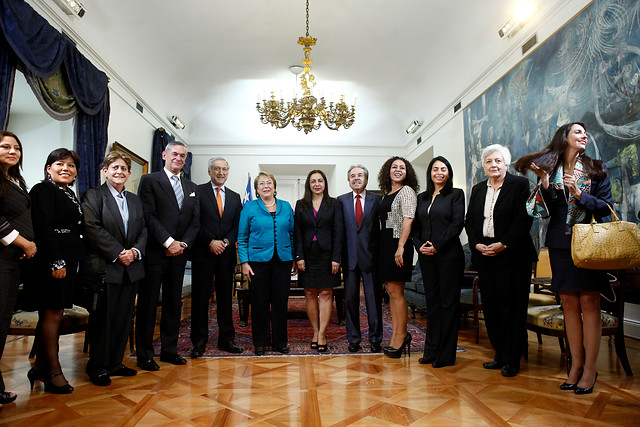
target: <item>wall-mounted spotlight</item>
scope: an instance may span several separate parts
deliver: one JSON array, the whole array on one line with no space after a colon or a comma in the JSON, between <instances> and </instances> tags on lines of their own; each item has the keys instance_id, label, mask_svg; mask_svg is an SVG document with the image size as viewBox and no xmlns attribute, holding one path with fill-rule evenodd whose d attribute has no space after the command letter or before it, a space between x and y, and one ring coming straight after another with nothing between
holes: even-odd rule
<instances>
[{"instance_id":1,"label":"wall-mounted spotlight","mask_svg":"<svg viewBox=\"0 0 640 427\"><path fill-rule=\"evenodd\" d=\"M505 37L510 38L514 36L531 18L538 10L538 3L534 0L521 0L516 7L516 13L512 18L499 29L498 33L501 38Z\"/></svg>"},{"instance_id":2,"label":"wall-mounted spotlight","mask_svg":"<svg viewBox=\"0 0 640 427\"><path fill-rule=\"evenodd\" d=\"M170 118L170 122L175 128L179 129L183 129L185 128L185 124L179 117L174 115Z\"/></svg>"},{"instance_id":3,"label":"wall-mounted spotlight","mask_svg":"<svg viewBox=\"0 0 640 427\"><path fill-rule=\"evenodd\" d=\"M420 121L415 120L414 122L413 120L406 130L406 133L409 134L415 133L417 130L422 124L422 122Z\"/></svg>"},{"instance_id":4,"label":"wall-mounted spotlight","mask_svg":"<svg viewBox=\"0 0 640 427\"><path fill-rule=\"evenodd\" d=\"M71 16L76 15L81 19L85 14L85 9L83 5L79 1L75 0L53 0L66 14Z\"/></svg>"}]
</instances>

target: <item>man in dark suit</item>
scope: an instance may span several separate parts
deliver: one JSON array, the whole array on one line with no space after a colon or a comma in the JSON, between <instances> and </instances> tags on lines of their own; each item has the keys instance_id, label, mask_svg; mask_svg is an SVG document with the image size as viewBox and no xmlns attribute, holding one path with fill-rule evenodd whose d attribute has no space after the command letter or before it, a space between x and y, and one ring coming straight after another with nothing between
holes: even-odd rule
<instances>
[{"instance_id":1,"label":"man in dark suit","mask_svg":"<svg viewBox=\"0 0 640 427\"><path fill-rule=\"evenodd\" d=\"M192 251L193 256L192 275L191 339L193 346L190 357L195 358L202 356L205 351L208 338L208 310L214 276L216 293L218 334L218 349L232 353L242 353L243 349L234 343L235 333L232 317L232 300L234 268L237 262L236 251L239 218L242 206L239 194L225 187L229 171L228 162L222 158L210 158L208 166L208 171L212 181L198 186L200 205L200 232Z\"/></svg>"},{"instance_id":2,"label":"man in dark suit","mask_svg":"<svg viewBox=\"0 0 640 427\"><path fill-rule=\"evenodd\" d=\"M125 184L131 173L131 160L118 151L113 151L106 156L102 167L107 180L102 186L87 190L84 195L82 207L84 215L87 240L87 254L81 265L79 276L100 287L90 319L90 355L86 370L92 382L100 387L111 384L111 376L136 376L136 371L123 365L123 358L129 333L138 283L144 278L145 272L142 259L147 241L147 231L144 221L144 212L139 197L125 190Z\"/></svg>"},{"instance_id":3,"label":"man in dark suit","mask_svg":"<svg viewBox=\"0 0 640 427\"><path fill-rule=\"evenodd\" d=\"M369 328L369 340L372 352L380 352L382 336L381 285L377 277L376 269L379 229L376 213L381 200L381 195L365 191L368 180L368 170L362 165L350 166L347 174L349 185L353 191L338 197L343 209L345 237L343 264L343 272L345 276L345 295L348 348L350 352L357 352L360 348L361 335L359 317L360 295L360 280L363 284Z\"/></svg>"},{"instance_id":4,"label":"man in dark suit","mask_svg":"<svg viewBox=\"0 0 640 427\"><path fill-rule=\"evenodd\" d=\"M163 170L142 176L138 192L142 201L149 235L146 253L146 279L142 282L139 292L136 327L137 363L141 369L153 371L158 370L160 366L153 360L154 352L152 344L160 287L162 284L162 314L160 327L161 347L160 360L177 365L185 364L186 360L177 354L177 346L181 308L181 294L188 248L192 246L198 234L200 223L200 209L197 185L179 174L185 163L188 148L181 142L173 141L168 143L162 154L165 165Z\"/></svg>"}]
</instances>

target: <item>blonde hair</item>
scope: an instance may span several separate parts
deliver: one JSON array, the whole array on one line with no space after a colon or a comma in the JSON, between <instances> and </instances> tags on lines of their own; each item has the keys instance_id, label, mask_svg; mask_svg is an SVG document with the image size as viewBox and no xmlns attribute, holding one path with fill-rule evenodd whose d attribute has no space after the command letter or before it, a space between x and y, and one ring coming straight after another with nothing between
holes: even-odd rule
<instances>
[{"instance_id":1,"label":"blonde hair","mask_svg":"<svg viewBox=\"0 0 640 427\"><path fill-rule=\"evenodd\" d=\"M106 155L103 161L102 166L103 169L107 169L110 164L119 159L122 159L126 164L130 172L132 163L131 159L125 154L117 150L113 150Z\"/></svg>"}]
</instances>

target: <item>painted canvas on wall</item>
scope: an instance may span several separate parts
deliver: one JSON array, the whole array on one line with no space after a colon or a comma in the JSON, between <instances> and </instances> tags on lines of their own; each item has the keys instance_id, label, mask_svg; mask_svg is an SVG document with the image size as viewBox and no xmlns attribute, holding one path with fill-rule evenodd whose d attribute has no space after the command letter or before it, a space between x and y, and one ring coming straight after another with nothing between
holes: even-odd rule
<instances>
[{"instance_id":1,"label":"painted canvas on wall","mask_svg":"<svg viewBox=\"0 0 640 427\"><path fill-rule=\"evenodd\" d=\"M495 143L509 147L514 161L523 155L545 148L559 126L571 121L580 121L586 124L589 138L587 154L605 161L612 184L614 207L622 219L638 222L637 214L640 209L640 59L640 0L596 0L465 109L464 114L464 128L468 195L473 184L485 179L480 159L482 148Z\"/></svg>"}]
</instances>

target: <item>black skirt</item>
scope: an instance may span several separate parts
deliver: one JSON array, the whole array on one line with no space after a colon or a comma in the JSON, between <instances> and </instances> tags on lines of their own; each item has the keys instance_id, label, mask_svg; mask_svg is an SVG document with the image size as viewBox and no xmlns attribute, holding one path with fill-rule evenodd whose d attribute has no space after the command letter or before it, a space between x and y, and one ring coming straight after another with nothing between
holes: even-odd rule
<instances>
[{"instance_id":1,"label":"black skirt","mask_svg":"<svg viewBox=\"0 0 640 427\"><path fill-rule=\"evenodd\" d=\"M299 271L299 281L301 286L306 289L319 289L336 287L340 285L339 276L339 272L332 275L332 268L331 251L326 251L321 249L318 243L314 241L305 257L305 271Z\"/></svg>"},{"instance_id":2,"label":"black skirt","mask_svg":"<svg viewBox=\"0 0 640 427\"><path fill-rule=\"evenodd\" d=\"M599 292L607 287L608 281L608 277L605 271L579 268L574 265L571 255L570 249L559 249L549 248L549 254L552 273L552 277L551 290L555 292L578 292L595 291Z\"/></svg>"}]
</instances>

